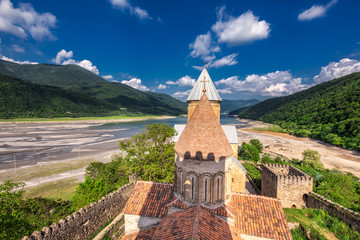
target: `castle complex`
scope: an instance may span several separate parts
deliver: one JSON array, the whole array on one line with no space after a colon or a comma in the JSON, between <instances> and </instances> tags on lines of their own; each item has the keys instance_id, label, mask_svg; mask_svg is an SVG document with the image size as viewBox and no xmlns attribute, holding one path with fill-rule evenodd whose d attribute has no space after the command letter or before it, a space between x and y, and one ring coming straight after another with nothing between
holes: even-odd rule
<instances>
[{"instance_id":1,"label":"castle complex","mask_svg":"<svg viewBox=\"0 0 360 240\"><path fill-rule=\"evenodd\" d=\"M220 126L220 107L221 99L205 67L188 98L188 121L186 125L174 125L179 135L174 137L175 145L175 184L169 184L150 182L138 181L123 211L125 218L125 234L122 239L253 239L292 239L282 207L280 200L274 198L248 194L245 189L246 177L246 171L237 159L238 143L235 126Z\"/></svg>"}]
</instances>

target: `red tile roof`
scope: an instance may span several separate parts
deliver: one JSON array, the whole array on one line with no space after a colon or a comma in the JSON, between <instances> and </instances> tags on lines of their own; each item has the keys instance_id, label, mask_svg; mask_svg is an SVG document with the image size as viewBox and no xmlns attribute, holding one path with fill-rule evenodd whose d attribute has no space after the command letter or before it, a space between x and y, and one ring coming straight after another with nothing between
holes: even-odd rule
<instances>
[{"instance_id":1,"label":"red tile roof","mask_svg":"<svg viewBox=\"0 0 360 240\"><path fill-rule=\"evenodd\" d=\"M291 235L281 204L280 200L273 198L255 195L236 193L238 194L232 194L230 202L226 206L230 212L235 216L235 227L243 234L273 239L283 239L285 240L292 239Z\"/></svg>"},{"instance_id":2,"label":"red tile roof","mask_svg":"<svg viewBox=\"0 0 360 240\"><path fill-rule=\"evenodd\" d=\"M123 211L124 214L138 215L142 216L151 217L155 217L160 218L167 214L167 204L174 200L173 193L174 188L172 184L158 183L152 182L138 181Z\"/></svg>"},{"instance_id":3,"label":"red tile roof","mask_svg":"<svg viewBox=\"0 0 360 240\"><path fill-rule=\"evenodd\" d=\"M192 206L189 206L182 201L183 200L177 199L176 200L172 202L169 205L168 203L168 207L172 207L180 209L187 209L191 207Z\"/></svg>"},{"instance_id":4,"label":"red tile roof","mask_svg":"<svg viewBox=\"0 0 360 240\"><path fill-rule=\"evenodd\" d=\"M185 210L172 213L164 217L155 232L152 239L156 240L159 239L166 239L170 240L181 239L206 239L210 240L227 239L241 239L240 234L236 229L229 225L223 220L216 216L215 214L211 213L205 208L199 205Z\"/></svg>"},{"instance_id":5,"label":"red tile roof","mask_svg":"<svg viewBox=\"0 0 360 240\"><path fill-rule=\"evenodd\" d=\"M194 111L194 112L174 147L176 153L183 157L208 160L216 160L232 156L233 152L229 142L207 97L204 93Z\"/></svg>"},{"instance_id":6,"label":"red tile roof","mask_svg":"<svg viewBox=\"0 0 360 240\"><path fill-rule=\"evenodd\" d=\"M122 236L121 240L150 240L152 239L154 234L156 230L156 227L148 229L133 233Z\"/></svg>"}]
</instances>

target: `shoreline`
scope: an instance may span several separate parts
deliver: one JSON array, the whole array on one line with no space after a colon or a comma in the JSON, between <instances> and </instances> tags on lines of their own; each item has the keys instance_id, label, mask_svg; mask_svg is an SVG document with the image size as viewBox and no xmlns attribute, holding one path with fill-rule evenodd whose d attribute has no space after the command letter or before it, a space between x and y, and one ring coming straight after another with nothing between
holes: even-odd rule
<instances>
[{"instance_id":1,"label":"shoreline","mask_svg":"<svg viewBox=\"0 0 360 240\"><path fill-rule=\"evenodd\" d=\"M68 120L63 119L59 118L59 120L54 119L34 120L30 120L32 119L22 121L20 120L8 120L0 119L0 124L19 124L44 123L48 124L49 123L67 123L71 124L76 123L89 123L93 124L100 123L108 123L125 122L140 121L144 121L156 119L167 119L176 118L176 116L155 116L151 117L139 117L111 119L99 119L93 118L85 119L81 118L78 120L69 118Z\"/></svg>"}]
</instances>

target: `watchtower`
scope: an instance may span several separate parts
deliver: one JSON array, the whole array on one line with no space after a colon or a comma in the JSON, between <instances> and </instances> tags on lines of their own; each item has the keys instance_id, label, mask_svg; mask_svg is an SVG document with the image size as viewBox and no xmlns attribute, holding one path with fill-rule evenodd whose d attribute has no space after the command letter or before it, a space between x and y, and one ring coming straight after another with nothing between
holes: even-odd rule
<instances>
[{"instance_id":1,"label":"watchtower","mask_svg":"<svg viewBox=\"0 0 360 240\"><path fill-rule=\"evenodd\" d=\"M313 185L313 180L310 176L305 173L294 167L289 165L273 164L264 164L262 168L261 195L272 197L280 199L283 207L288 208L300 208L305 206L304 195L312 191Z\"/></svg>"}]
</instances>

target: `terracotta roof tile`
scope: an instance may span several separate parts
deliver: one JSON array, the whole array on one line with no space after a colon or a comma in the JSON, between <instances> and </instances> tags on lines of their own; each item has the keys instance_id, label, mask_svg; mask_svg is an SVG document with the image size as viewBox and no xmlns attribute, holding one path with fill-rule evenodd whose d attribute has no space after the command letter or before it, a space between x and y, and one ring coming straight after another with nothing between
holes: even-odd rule
<instances>
[{"instance_id":1,"label":"terracotta roof tile","mask_svg":"<svg viewBox=\"0 0 360 240\"><path fill-rule=\"evenodd\" d=\"M155 232L152 239L166 239L170 240L181 239L206 239L210 240L227 239L233 239L235 240L240 239L240 233L233 227L229 225L223 220L211 213L205 208L199 205L186 209L187 210L172 213L164 217Z\"/></svg>"},{"instance_id":2,"label":"terracotta roof tile","mask_svg":"<svg viewBox=\"0 0 360 240\"><path fill-rule=\"evenodd\" d=\"M124 214L138 215L142 216L151 217L155 217L160 218L167 214L167 204L173 200L174 200L173 193L174 188L172 184L159 183L151 182L138 181L123 211Z\"/></svg>"},{"instance_id":3,"label":"terracotta roof tile","mask_svg":"<svg viewBox=\"0 0 360 240\"><path fill-rule=\"evenodd\" d=\"M230 202L226 206L230 212L235 216L235 226L239 232L243 234L273 239L292 239L290 231L282 208L281 203L278 199L256 195L242 194L236 193L238 194L232 194Z\"/></svg>"},{"instance_id":4,"label":"terracotta roof tile","mask_svg":"<svg viewBox=\"0 0 360 240\"><path fill-rule=\"evenodd\" d=\"M176 143L174 148L177 154L183 157L199 159L216 160L232 156L233 151L228 140L206 95L204 93L199 102L181 135Z\"/></svg>"},{"instance_id":5,"label":"terracotta roof tile","mask_svg":"<svg viewBox=\"0 0 360 240\"><path fill-rule=\"evenodd\" d=\"M191 207L192 206L189 206L182 201L183 200L177 199L176 200L172 202L169 205L168 203L168 207L172 207L180 209L187 209Z\"/></svg>"},{"instance_id":6,"label":"terracotta roof tile","mask_svg":"<svg viewBox=\"0 0 360 240\"><path fill-rule=\"evenodd\" d=\"M231 213L228 212L227 208L223 205L220 206L216 208L209 208L206 206L204 206L208 211L214 214L219 216L230 217L232 216Z\"/></svg>"},{"instance_id":7,"label":"terracotta roof tile","mask_svg":"<svg viewBox=\"0 0 360 240\"><path fill-rule=\"evenodd\" d=\"M133 233L122 236L121 240L149 240L153 239L153 236L156 230L156 227L148 229Z\"/></svg>"}]
</instances>

